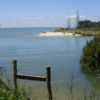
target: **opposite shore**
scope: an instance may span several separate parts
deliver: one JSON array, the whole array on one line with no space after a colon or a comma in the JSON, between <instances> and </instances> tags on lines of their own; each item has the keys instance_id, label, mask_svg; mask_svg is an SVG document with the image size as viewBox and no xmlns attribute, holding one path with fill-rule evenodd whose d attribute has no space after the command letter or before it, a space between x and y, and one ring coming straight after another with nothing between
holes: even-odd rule
<instances>
[{"instance_id":1,"label":"opposite shore","mask_svg":"<svg viewBox=\"0 0 100 100\"><path fill-rule=\"evenodd\" d=\"M70 36L82 36L80 34L76 34L69 32L65 32L53 31L49 31L45 32L42 32L38 34L33 34L33 36L38 37L57 37Z\"/></svg>"}]
</instances>

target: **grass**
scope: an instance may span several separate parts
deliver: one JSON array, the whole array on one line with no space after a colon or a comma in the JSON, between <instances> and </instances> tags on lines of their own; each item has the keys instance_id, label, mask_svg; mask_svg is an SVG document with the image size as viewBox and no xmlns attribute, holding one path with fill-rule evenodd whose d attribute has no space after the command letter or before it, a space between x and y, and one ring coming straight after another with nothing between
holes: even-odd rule
<instances>
[{"instance_id":1,"label":"grass","mask_svg":"<svg viewBox=\"0 0 100 100\"><path fill-rule=\"evenodd\" d=\"M24 94L25 92L23 88L22 89L18 89L16 92L15 89L13 89L12 85L9 79L8 78L8 77L5 70L2 68L1 67L2 70L0 72L0 100L27 100L27 98Z\"/></svg>"},{"instance_id":2,"label":"grass","mask_svg":"<svg viewBox=\"0 0 100 100\"><path fill-rule=\"evenodd\" d=\"M92 29L94 28L90 29L69 29L63 28L55 30L61 32L67 33L65 32L72 33L75 35L76 34L80 34L82 36L93 36L99 34L100 34L100 29L94 29L96 28Z\"/></svg>"},{"instance_id":3,"label":"grass","mask_svg":"<svg viewBox=\"0 0 100 100\"><path fill-rule=\"evenodd\" d=\"M100 94L96 93L94 90L90 89L89 88L88 86L84 86L84 89L81 85L81 90L82 90L81 92L79 88L78 90L77 87L74 81L74 77L73 76L70 78L70 82L69 83L65 83L65 85L61 87L62 86L58 85L53 86L55 85L52 86L53 94L53 100L100 100ZM37 88L34 87L29 87L28 89L28 86L24 86L23 84L22 88L18 88L17 92L16 90L16 93L14 89L8 90L4 87L3 88L0 82L0 100L30 100L30 99L27 98L32 98L31 100L48 100L47 91L47 89L42 86L42 90L41 87L37 86ZM40 91L40 95L39 93ZM33 88L33 91L32 89Z\"/></svg>"},{"instance_id":4,"label":"grass","mask_svg":"<svg viewBox=\"0 0 100 100\"><path fill-rule=\"evenodd\" d=\"M12 91L8 91L4 88L0 88L0 100L27 100L25 96L23 96L23 92L25 91L19 90L16 92L14 90Z\"/></svg>"},{"instance_id":5,"label":"grass","mask_svg":"<svg viewBox=\"0 0 100 100\"><path fill-rule=\"evenodd\" d=\"M100 100L100 95L91 89L90 90L88 86L81 87L82 89L82 91L81 91L78 89L77 88L74 82L74 78L72 77L69 83L66 83L64 87L60 87L60 84L58 87L57 85L53 86L53 96L54 100ZM44 91L44 89L39 88L38 87L36 91L36 88L30 87L33 88L33 90L31 89L31 91L30 92L30 88L25 88L29 86L23 86L23 88L17 90L19 91L15 92L14 90L9 91L7 90L3 87L0 88L0 100L29 100L27 99L29 96L33 99L30 100L48 100L47 91ZM46 96L44 98L44 96L40 96L41 95L42 95L42 94ZM42 93L39 95L38 91Z\"/></svg>"}]
</instances>

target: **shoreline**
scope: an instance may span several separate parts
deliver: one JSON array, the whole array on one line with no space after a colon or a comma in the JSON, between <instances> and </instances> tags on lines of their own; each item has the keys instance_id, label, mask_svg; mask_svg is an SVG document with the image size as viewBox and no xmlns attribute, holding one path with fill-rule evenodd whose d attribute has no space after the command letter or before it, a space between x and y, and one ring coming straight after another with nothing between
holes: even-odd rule
<instances>
[{"instance_id":1,"label":"shoreline","mask_svg":"<svg viewBox=\"0 0 100 100\"><path fill-rule=\"evenodd\" d=\"M57 32L53 31L48 31L46 32L42 32L38 34L33 34L34 37L59 37L72 36L82 36L80 34L76 34L68 32L61 32L55 31Z\"/></svg>"}]
</instances>

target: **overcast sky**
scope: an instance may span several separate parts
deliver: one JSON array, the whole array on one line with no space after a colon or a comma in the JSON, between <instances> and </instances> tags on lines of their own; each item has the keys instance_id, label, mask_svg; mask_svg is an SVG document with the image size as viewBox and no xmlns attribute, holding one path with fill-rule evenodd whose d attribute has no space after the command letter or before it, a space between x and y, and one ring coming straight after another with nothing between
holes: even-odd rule
<instances>
[{"instance_id":1,"label":"overcast sky","mask_svg":"<svg viewBox=\"0 0 100 100\"><path fill-rule=\"evenodd\" d=\"M79 18L82 19L86 19L99 20L100 18L100 0L0 0L0 23L2 26L3 27L53 27L66 26L67 22L67 17L70 16L71 18L71 24L74 25L75 23L74 19L75 19L76 12L79 11L81 17Z\"/></svg>"}]
</instances>

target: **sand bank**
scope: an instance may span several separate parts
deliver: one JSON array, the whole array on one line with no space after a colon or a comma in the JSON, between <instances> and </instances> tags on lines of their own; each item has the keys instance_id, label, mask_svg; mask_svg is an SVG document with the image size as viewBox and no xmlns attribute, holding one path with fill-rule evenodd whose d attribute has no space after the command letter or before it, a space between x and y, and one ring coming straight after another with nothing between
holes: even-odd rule
<instances>
[{"instance_id":1,"label":"sand bank","mask_svg":"<svg viewBox=\"0 0 100 100\"><path fill-rule=\"evenodd\" d=\"M38 34L34 34L33 36L46 37L51 37L49 36L53 37L56 36L54 37L59 36L80 36L80 34L69 33L65 32L67 33L61 32L57 32L49 31L47 32L43 32Z\"/></svg>"}]
</instances>

